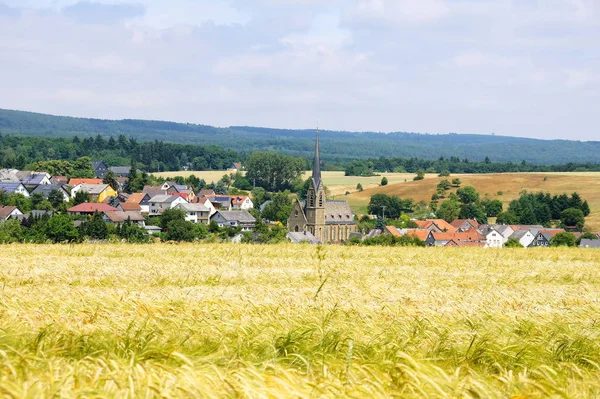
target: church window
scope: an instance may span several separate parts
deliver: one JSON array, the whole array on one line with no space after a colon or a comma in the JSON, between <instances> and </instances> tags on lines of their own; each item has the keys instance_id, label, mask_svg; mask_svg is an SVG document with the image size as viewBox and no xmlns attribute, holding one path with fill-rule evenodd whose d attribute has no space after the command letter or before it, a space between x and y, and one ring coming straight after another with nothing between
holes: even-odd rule
<instances>
[{"instance_id":1,"label":"church window","mask_svg":"<svg viewBox=\"0 0 600 399\"><path fill-rule=\"evenodd\" d=\"M310 192L312 193L309 193L309 205L310 207L314 207L315 203L314 193Z\"/></svg>"},{"instance_id":2,"label":"church window","mask_svg":"<svg viewBox=\"0 0 600 399\"><path fill-rule=\"evenodd\" d=\"M296 208L295 212L295 216L298 216L299 214L299 212Z\"/></svg>"},{"instance_id":3,"label":"church window","mask_svg":"<svg viewBox=\"0 0 600 399\"><path fill-rule=\"evenodd\" d=\"M320 193L319 198L319 207L322 207L323 205L323 193Z\"/></svg>"},{"instance_id":4,"label":"church window","mask_svg":"<svg viewBox=\"0 0 600 399\"><path fill-rule=\"evenodd\" d=\"M295 228L295 232L299 232L299 228L296 224Z\"/></svg>"}]
</instances>

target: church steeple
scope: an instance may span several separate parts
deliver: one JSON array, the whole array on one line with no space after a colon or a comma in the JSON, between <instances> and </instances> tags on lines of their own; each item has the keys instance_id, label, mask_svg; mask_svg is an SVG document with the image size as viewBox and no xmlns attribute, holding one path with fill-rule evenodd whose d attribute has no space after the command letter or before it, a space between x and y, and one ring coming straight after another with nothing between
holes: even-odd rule
<instances>
[{"instance_id":1,"label":"church steeple","mask_svg":"<svg viewBox=\"0 0 600 399\"><path fill-rule=\"evenodd\" d=\"M315 189L318 189L321 182L321 166L320 159L319 136L319 132L317 128L316 135L315 151L313 165L312 177L314 184Z\"/></svg>"}]
</instances>

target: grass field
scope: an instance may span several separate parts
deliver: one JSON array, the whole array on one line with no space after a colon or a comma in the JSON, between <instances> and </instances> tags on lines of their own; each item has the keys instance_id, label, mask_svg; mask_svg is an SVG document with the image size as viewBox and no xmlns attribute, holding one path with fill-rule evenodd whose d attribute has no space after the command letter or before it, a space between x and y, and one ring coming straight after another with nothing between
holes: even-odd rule
<instances>
[{"instance_id":1,"label":"grass field","mask_svg":"<svg viewBox=\"0 0 600 399\"><path fill-rule=\"evenodd\" d=\"M85 244L69 246L4 246L0 252L1 271L0 332L0 390L2 397L145 397L317 398L321 397L484 398L597 398L600 394L600 310L597 293L600 289L600 256L593 250L564 249L516 250L379 248L330 246L320 249L308 246L182 245L161 244L142 246Z\"/></svg>"},{"instance_id":2,"label":"grass field","mask_svg":"<svg viewBox=\"0 0 600 399\"><path fill-rule=\"evenodd\" d=\"M464 185L473 185L481 195L503 201L506 210L510 201L519 197L519 193L523 190L534 192L542 191L557 194L578 192L582 197L588 201L592 212L587 219L587 226L595 231L600 229L600 173L535 173L531 174L519 173L511 174L452 175L449 179L459 177ZM380 193L391 195L397 195L402 198L412 198L417 202L423 200L429 202L433 193L435 193L438 182L449 178L430 177L422 181L410 181L404 184L393 184L383 187L374 187L361 192L354 192L346 197L353 208L360 213L364 213L370 198L373 194Z\"/></svg>"}]
</instances>

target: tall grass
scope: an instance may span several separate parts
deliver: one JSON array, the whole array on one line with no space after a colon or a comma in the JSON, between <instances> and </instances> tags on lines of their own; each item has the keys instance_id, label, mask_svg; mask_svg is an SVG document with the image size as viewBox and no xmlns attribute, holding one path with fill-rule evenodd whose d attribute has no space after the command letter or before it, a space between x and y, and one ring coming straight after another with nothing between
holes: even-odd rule
<instances>
[{"instance_id":1,"label":"tall grass","mask_svg":"<svg viewBox=\"0 0 600 399\"><path fill-rule=\"evenodd\" d=\"M558 249L510 250L327 247L319 250L311 246L157 245L153 247L126 245L39 246L18 245L0 247L0 395L8 397L408 397L527 398L550 397L594 398L600 396L599 257L595 251Z\"/></svg>"}]
</instances>

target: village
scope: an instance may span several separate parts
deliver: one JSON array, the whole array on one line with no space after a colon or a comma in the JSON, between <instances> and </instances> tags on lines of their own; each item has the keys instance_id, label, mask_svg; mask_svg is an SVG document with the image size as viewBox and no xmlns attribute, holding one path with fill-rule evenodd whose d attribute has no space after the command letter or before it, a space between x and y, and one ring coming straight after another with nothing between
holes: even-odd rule
<instances>
[{"instance_id":1,"label":"village","mask_svg":"<svg viewBox=\"0 0 600 399\"><path fill-rule=\"evenodd\" d=\"M261 214L268 202L255 205L250 195L238 195L218 194L212 189L195 190L187 185L168 180L159 185L144 185L140 192L126 193L125 188L131 171L130 167L111 167L100 161L93 161L92 165L96 178L68 178L64 176L52 176L47 172L6 169L0 170L0 193L38 199L69 204L64 208L71 219L74 227L80 227L94 216L109 225L121 227L125 224L136 226L150 237L157 237L169 227L153 224L168 210L178 210L183 213L185 221L196 225L213 226L214 230L229 229L228 241L241 242L244 233L254 233L258 225L277 225L271 221L262 219ZM346 202L327 200L321 176L318 140L317 136L312 176L305 200L296 200L288 220L285 241L296 243L322 244L413 245L432 247L469 247L492 248L515 247L549 247L566 236L583 248L600 248L600 233L569 231L563 228L549 228L541 225L497 224L480 224L474 219L458 219L449 223L443 219L411 219L405 228L394 225L380 225L385 221L374 215L356 216ZM27 225L33 219L53 216L55 211L46 209L20 209L18 205L0 205L0 223L13 219ZM360 220L377 220L377 227L360 232L356 224ZM242 167L238 162L229 167L228 173L238 173ZM108 173L117 183L112 185L103 180Z\"/></svg>"}]
</instances>

